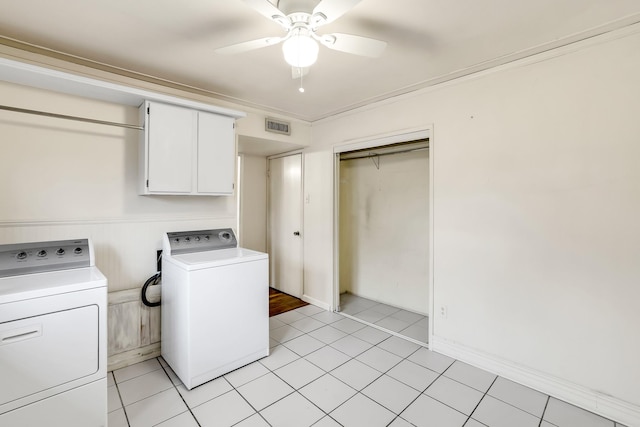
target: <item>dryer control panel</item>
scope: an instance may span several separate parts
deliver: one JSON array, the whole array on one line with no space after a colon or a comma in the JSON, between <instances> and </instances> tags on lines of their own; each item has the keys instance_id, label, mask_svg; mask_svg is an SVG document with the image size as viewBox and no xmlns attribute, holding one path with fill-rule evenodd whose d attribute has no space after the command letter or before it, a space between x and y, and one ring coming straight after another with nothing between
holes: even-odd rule
<instances>
[{"instance_id":1,"label":"dryer control panel","mask_svg":"<svg viewBox=\"0 0 640 427\"><path fill-rule=\"evenodd\" d=\"M0 245L0 277L12 276L50 271L64 270L72 268L79 268L92 266L91 251L91 246L88 239L70 240Z\"/></svg>"},{"instance_id":2,"label":"dryer control panel","mask_svg":"<svg viewBox=\"0 0 640 427\"><path fill-rule=\"evenodd\" d=\"M215 250L233 248L237 247L237 241L234 232L230 227L223 229L217 229L196 231L174 232L167 233L167 236L171 250L171 255Z\"/></svg>"}]
</instances>

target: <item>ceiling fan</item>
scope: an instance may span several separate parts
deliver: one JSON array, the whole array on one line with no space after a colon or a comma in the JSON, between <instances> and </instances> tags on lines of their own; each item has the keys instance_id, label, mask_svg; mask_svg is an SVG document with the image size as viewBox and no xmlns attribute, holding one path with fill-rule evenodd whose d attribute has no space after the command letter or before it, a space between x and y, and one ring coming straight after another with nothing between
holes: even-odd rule
<instances>
[{"instance_id":1,"label":"ceiling fan","mask_svg":"<svg viewBox=\"0 0 640 427\"><path fill-rule=\"evenodd\" d=\"M268 0L242 0L249 6L259 13L281 25L287 33L281 37L268 37L244 42L216 49L215 52L221 54L236 54L277 44L283 41L283 50L285 61L297 70L299 77L302 73L300 69L308 67L316 61L319 49L318 43L334 50L369 57L379 57L387 46L386 42L361 36L338 33L320 35L316 33L318 28L337 19L358 4L362 0L277 0L277 6Z\"/></svg>"}]
</instances>

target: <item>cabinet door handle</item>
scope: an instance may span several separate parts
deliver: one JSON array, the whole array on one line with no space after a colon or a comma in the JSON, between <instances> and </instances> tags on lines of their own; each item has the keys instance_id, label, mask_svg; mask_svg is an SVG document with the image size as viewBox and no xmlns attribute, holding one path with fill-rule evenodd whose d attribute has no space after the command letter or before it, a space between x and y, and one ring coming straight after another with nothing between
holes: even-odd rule
<instances>
[{"instance_id":1,"label":"cabinet door handle","mask_svg":"<svg viewBox=\"0 0 640 427\"><path fill-rule=\"evenodd\" d=\"M300 232L298 231L296 231L292 234L295 236L300 236Z\"/></svg>"}]
</instances>

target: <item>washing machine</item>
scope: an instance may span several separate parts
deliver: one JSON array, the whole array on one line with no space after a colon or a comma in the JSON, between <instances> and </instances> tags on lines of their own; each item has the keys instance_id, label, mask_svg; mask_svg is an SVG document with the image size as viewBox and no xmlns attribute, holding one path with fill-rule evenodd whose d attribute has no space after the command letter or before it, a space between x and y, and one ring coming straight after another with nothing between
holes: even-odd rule
<instances>
[{"instance_id":1,"label":"washing machine","mask_svg":"<svg viewBox=\"0 0 640 427\"><path fill-rule=\"evenodd\" d=\"M161 304L161 355L189 390L190 389L264 357L269 354L268 278L268 254L239 247L233 229L208 230L166 233L163 237Z\"/></svg>"},{"instance_id":2,"label":"washing machine","mask_svg":"<svg viewBox=\"0 0 640 427\"><path fill-rule=\"evenodd\" d=\"M106 330L107 280L95 266L92 244L88 239L0 245L0 400L0 426L25 427L39 426L56 427L95 427L107 425Z\"/></svg>"}]
</instances>

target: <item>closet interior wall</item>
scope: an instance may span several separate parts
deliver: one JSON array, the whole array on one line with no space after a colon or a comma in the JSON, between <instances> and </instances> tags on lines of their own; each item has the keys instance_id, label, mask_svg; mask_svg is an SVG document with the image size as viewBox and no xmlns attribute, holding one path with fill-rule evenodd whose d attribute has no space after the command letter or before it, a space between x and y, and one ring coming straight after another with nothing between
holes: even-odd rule
<instances>
[{"instance_id":1,"label":"closet interior wall","mask_svg":"<svg viewBox=\"0 0 640 427\"><path fill-rule=\"evenodd\" d=\"M416 150L402 151L377 156L365 152L361 156L343 152L340 163L339 208L339 271L340 293L348 292L355 295L428 316L429 298L428 288L429 266L429 154L427 147Z\"/></svg>"}]
</instances>

